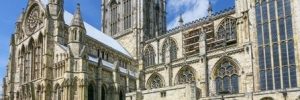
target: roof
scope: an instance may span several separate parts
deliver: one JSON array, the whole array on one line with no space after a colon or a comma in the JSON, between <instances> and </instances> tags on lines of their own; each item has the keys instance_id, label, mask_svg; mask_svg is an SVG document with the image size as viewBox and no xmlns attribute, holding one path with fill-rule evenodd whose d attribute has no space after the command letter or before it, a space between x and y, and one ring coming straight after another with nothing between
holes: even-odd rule
<instances>
[{"instance_id":1,"label":"roof","mask_svg":"<svg viewBox=\"0 0 300 100\"><path fill-rule=\"evenodd\" d=\"M84 21L84 25L86 30L87 35L92 38L115 50L127 56L132 58L132 57L128 51L116 40L109 36L105 34L96 28ZM64 11L64 19L66 24L70 26L73 18L74 16L73 14L67 11ZM48 4L48 0L41 0L42 5L45 6Z\"/></svg>"},{"instance_id":2,"label":"roof","mask_svg":"<svg viewBox=\"0 0 300 100\"><path fill-rule=\"evenodd\" d=\"M84 22L84 24L86 31L87 35L104 44L124 54L129 57L132 57L128 51L116 40L109 36L105 34L96 28L86 22ZM66 24L70 25L72 21L73 16L74 15L67 11L65 11L64 14L64 19Z\"/></svg>"}]
</instances>

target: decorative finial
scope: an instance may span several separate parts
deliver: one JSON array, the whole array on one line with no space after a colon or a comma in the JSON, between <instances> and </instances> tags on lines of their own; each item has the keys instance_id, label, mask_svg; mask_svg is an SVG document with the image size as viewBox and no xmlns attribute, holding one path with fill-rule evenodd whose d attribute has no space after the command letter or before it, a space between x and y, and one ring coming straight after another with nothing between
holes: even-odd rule
<instances>
[{"instance_id":1,"label":"decorative finial","mask_svg":"<svg viewBox=\"0 0 300 100\"><path fill-rule=\"evenodd\" d=\"M209 5L207 10L208 12L208 16L211 16L213 11L211 2L209 0Z\"/></svg>"},{"instance_id":2,"label":"decorative finial","mask_svg":"<svg viewBox=\"0 0 300 100\"><path fill-rule=\"evenodd\" d=\"M182 25L183 27L184 20L183 22L182 14L181 12L180 16L179 21L178 21L181 27Z\"/></svg>"},{"instance_id":3,"label":"decorative finial","mask_svg":"<svg viewBox=\"0 0 300 100\"><path fill-rule=\"evenodd\" d=\"M84 26L81 14L80 5L81 4L77 3L77 7L73 18L72 21L71 25L76 26L78 26L84 28Z\"/></svg>"}]
</instances>

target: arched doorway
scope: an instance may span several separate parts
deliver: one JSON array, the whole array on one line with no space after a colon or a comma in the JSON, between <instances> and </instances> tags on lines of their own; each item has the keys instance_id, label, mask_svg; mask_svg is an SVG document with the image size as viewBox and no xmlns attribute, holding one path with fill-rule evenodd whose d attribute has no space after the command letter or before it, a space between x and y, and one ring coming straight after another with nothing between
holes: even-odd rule
<instances>
[{"instance_id":1,"label":"arched doorway","mask_svg":"<svg viewBox=\"0 0 300 100\"><path fill-rule=\"evenodd\" d=\"M88 100L94 100L94 88L92 84L91 83L88 87Z\"/></svg>"},{"instance_id":2,"label":"arched doorway","mask_svg":"<svg viewBox=\"0 0 300 100\"><path fill-rule=\"evenodd\" d=\"M106 90L105 86L102 86L101 91L101 100L106 100Z\"/></svg>"}]
</instances>

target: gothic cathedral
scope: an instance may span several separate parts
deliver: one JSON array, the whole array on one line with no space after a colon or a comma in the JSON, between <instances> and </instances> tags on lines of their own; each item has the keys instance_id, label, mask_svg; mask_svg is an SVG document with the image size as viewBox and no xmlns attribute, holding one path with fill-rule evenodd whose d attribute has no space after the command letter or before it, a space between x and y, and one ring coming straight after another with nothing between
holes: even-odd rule
<instances>
[{"instance_id":1,"label":"gothic cathedral","mask_svg":"<svg viewBox=\"0 0 300 100\"><path fill-rule=\"evenodd\" d=\"M17 21L15 32L11 36L9 61L3 87L4 100L225 100L300 100L300 0L235 0L235 6L217 12L213 12L211 4L207 10L208 16L189 22L185 22L182 16L179 21L180 25L172 29L167 30L166 13L166 0L103 0L101 5L102 23L101 31L85 22L81 15L80 7L78 3L75 13L71 13L64 10L64 0L28 0L28 4Z\"/></svg>"}]
</instances>

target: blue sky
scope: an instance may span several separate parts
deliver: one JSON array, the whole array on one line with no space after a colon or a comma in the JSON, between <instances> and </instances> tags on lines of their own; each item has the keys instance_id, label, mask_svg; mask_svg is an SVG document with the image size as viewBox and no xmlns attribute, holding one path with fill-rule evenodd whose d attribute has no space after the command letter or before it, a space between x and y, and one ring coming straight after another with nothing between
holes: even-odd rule
<instances>
[{"instance_id":1,"label":"blue sky","mask_svg":"<svg viewBox=\"0 0 300 100\"><path fill-rule=\"evenodd\" d=\"M7 63L8 59L9 49L9 43L11 34L14 32L15 27L15 23L22 10L22 8L25 8L28 0L5 0L0 3L0 41L1 39L0 46L0 78L3 78L5 76ZM173 27L177 25L178 17L181 13L183 14L183 18L185 22L187 22L206 16L207 14L206 10L208 6L208 2L209 0L167 0L167 23L169 28ZM76 5L76 3L80 3L83 16L83 19L90 24L95 27L99 29L100 29L101 25L100 18L101 18L100 14L101 14L100 8L101 0L65 0L65 10L69 11L70 12L74 12ZM210 0L210 2L212 2L213 8L214 11L218 11L232 6L234 5L234 0ZM2 79L0 79L0 84L2 84Z\"/></svg>"}]
</instances>

